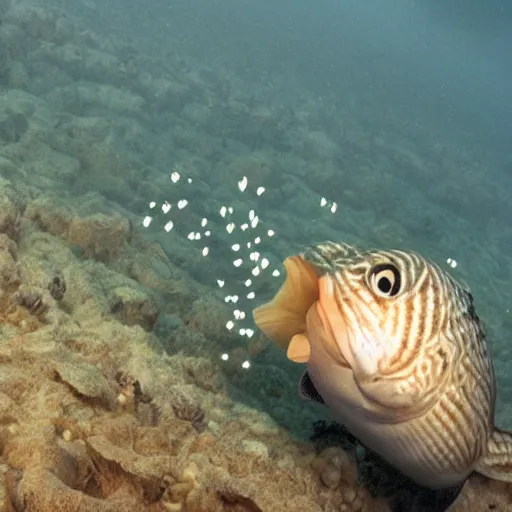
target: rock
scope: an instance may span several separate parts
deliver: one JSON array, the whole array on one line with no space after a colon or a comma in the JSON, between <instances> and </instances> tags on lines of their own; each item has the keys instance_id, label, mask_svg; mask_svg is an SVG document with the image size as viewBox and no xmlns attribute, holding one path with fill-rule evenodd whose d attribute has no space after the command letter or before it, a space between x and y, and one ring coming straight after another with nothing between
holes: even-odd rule
<instances>
[{"instance_id":1,"label":"rock","mask_svg":"<svg viewBox=\"0 0 512 512\"><path fill-rule=\"evenodd\" d=\"M11 7L11 0L0 0L0 15L3 15L8 12Z\"/></svg>"},{"instance_id":2,"label":"rock","mask_svg":"<svg viewBox=\"0 0 512 512\"><path fill-rule=\"evenodd\" d=\"M8 143L13 143L18 142L28 129L29 125L27 118L21 113L11 113L0 118L0 139Z\"/></svg>"},{"instance_id":3,"label":"rock","mask_svg":"<svg viewBox=\"0 0 512 512\"><path fill-rule=\"evenodd\" d=\"M57 362L55 366L55 370L61 379L84 397L97 400L110 408L115 404L115 395L114 390L104 376L96 366L85 362L80 362L75 360L71 360L66 362Z\"/></svg>"},{"instance_id":4,"label":"rock","mask_svg":"<svg viewBox=\"0 0 512 512\"><path fill-rule=\"evenodd\" d=\"M20 279L19 268L12 256L9 252L0 249L0 289L4 290L13 288L19 283Z\"/></svg>"},{"instance_id":5,"label":"rock","mask_svg":"<svg viewBox=\"0 0 512 512\"><path fill-rule=\"evenodd\" d=\"M130 224L128 220L119 216L115 216L109 217L103 214L99 214L81 218L75 218L71 221L67 237L69 242L81 248L84 252L86 257L95 259L106 263L115 261L119 258L123 251L131 231Z\"/></svg>"},{"instance_id":6,"label":"rock","mask_svg":"<svg viewBox=\"0 0 512 512\"><path fill-rule=\"evenodd\" d=\"M60 87L48 96L50 102L54 104L59 108L65 111L79 115L90 114L95 108L97 113L108 112L114 113L126 116L132 115L139 117L143 116L145 100L141 97L128 91L106 84L98 84L78 85L74 84L68 86Z\"/></svg>"},{"instance_id":7,"label":"rock","mask_svg":"<svg viewBox=\"0 0 512 512\"><path fill-rule=\"evenodd\" d=\"M64 186L69 187L71 183L79 177L80 169L80 164L79 160L66 154L55 150L47 144L38 140L31 140L28 149L25 153L28 158L27 163L23 164L22 168L30 178L31 184L43 189L52 190Z\"/></svg>"},{"instance_id":8,"label":"rock","mask_svg":"<svg viewBox=\"0 0 512 512\"><path fill-rule=\"evenodd\" d=\"M53 235L63 237L67 234L72 218L72 212L66 207L60 204L58 200L51 197L42 197L28 203L27 207L24 214L26 218L31 220L43 230L48 232Z\"/></svg>"},{"instance_id":9,"label":"rock","mask_svg":"<svg viewBox=\"0 0 512 512\"><path fill-rule=\"evenodd\" d=\"M11 238L16 238L19 230L20 210L20 205L15 191L12 189L9 181L0 179L0 233L4 233Z\"/></svg>"},{"instance_id":10,"label":"rock","mask_svg":"<svg viewBox=\"0 0 512 512\"><path fill-rule=\"evenodd\" d=\"M252 440L243 440L241 444L243 449L246 453L250 453L261 457L267 459L269 455L268 447L264 444L258 441Z\"/></svg>"},{"instance_id":11,"label":"rock","mask_svg":"<svg viewBox=\"0 0 512 512\"><path fill-rule=\"evenodd\" d=\"M155 302L143 292L133 288L125 286L121 286L114 289L111 294L111 310L122 323L126 325L139 325L149 332L152 329L157 319L159 311Z\"/></svg>"}]
</instances>

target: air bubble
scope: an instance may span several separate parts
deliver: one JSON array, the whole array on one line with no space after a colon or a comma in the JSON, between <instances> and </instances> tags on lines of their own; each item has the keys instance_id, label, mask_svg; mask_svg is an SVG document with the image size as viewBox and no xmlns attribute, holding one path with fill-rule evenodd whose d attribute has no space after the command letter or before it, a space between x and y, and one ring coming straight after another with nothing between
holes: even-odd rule
<instances>
[{"instance_id":1,"label":"air bubble","mask_svg":"<svg viewBox=\"0 0 512 512\"><path fill-rule=\"evenodd\" d=\"M242 193L243 192L244 192L247 187L248 182L247 177L244 176L241 181L238 182L238 187Z\"/></svg>"}]
</instances>

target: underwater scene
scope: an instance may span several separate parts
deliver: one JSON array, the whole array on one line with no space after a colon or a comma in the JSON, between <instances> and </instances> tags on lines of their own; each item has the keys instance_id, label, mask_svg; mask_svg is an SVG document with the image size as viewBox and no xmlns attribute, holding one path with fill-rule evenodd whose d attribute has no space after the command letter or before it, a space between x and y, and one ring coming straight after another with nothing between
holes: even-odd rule
<instances>
[{"instance_id":1,"label":"underwater scene","mask_svg":"<svg viewBox=\"0 0 512 512\"><path fill-rule=\"evenodd\" d=\"M0 503L6 512L459 512L512 511L512 192L512 124L511 9L503 2L446 2L182 0L0 0Z\"/></svg>"}]
</instances>

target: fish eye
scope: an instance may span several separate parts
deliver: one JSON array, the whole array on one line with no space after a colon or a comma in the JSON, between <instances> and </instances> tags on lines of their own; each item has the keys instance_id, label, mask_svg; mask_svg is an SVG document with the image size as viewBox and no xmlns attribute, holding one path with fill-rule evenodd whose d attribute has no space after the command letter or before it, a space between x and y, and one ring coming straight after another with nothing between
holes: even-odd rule
<instances>
[{"instance_id":1,"label":"fish eye","mask_svg":"<svg viewBox=\"0 0 512 512\"><path fill-rule=\"evenodd\" d=\"M392 264L381 264L376 266L370 271L369 278L369 282L373 292L382 297L387 297L389 298L394 297L399 293L401 285L401 277L398 268Z\"/></svg>"}]
</instances>

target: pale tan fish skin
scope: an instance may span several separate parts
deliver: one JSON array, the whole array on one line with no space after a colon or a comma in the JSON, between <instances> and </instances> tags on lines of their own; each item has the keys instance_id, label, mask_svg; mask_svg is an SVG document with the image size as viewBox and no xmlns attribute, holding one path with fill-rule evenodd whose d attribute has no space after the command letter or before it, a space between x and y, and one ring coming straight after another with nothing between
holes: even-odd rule
<instances>
[{"instance_id":1,"label":"pale tan fish skin","mask_svg":"<svg viewBox=\"0 0 512 512\"><path fill-rule=\"evenodd\" d=\"M305 310L304 297L309 297L310 302L305 322L307 332L299 334L288 350L301 361L307 360L309 377L326 404L347 427L367 445L420 484L434 488L448 487L463 482L474 469L494 479L512 481L512 437L510 433L494 429L495 377L483 330L476 314L471 294L436 265L416 253L404 251L361 251L349 245L327 242L313 247L300 256L307 271L309 292L302 294L301 312ZM279 310L268 305L255 310L255 319L265 333L266 318L278 318ZM311 291L312 268L318 276L318 293ZM294 289L300 280L297 274L302 267L296 259L294 267Z\"/></svg>"}]
</instances>

